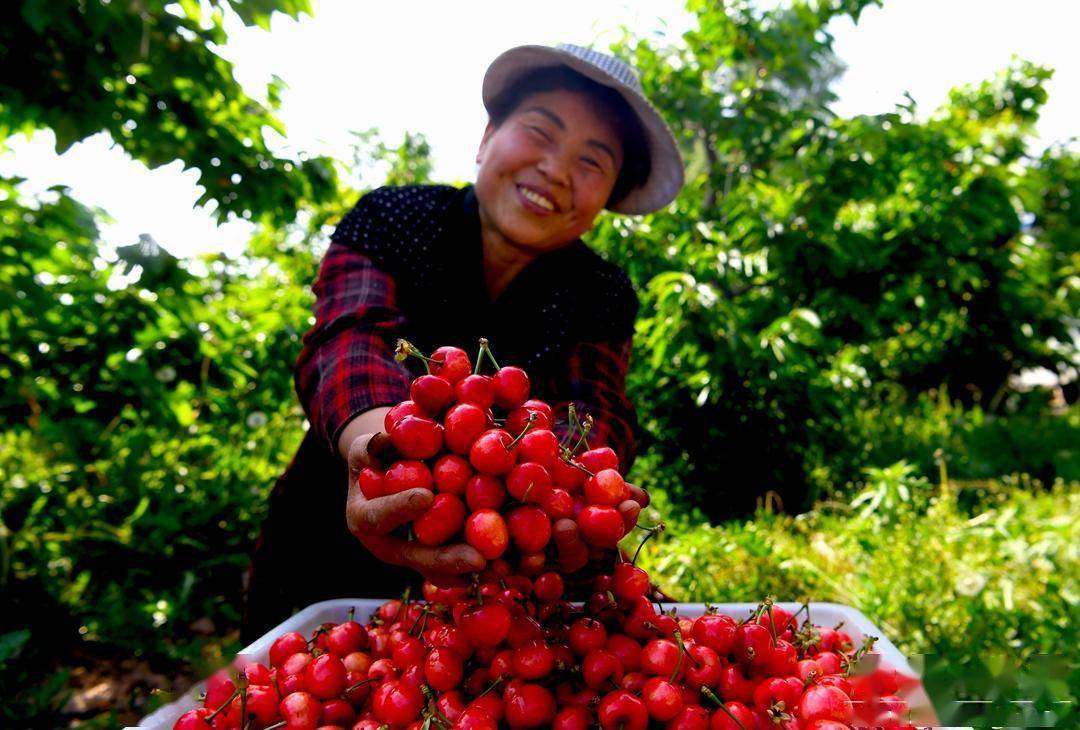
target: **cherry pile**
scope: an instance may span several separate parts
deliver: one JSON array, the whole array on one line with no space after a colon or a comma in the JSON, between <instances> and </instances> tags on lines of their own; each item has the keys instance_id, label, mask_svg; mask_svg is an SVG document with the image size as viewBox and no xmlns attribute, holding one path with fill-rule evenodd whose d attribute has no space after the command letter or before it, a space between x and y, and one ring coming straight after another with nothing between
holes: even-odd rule
<instances>
[{"instance_id":1,"label":"cherry pile","mask_svg":"<svg viewBox=\"0 0 1080 730\"><path fill-rule=\"evenodd\" d=\"M481 730L538 728L624 730L844 730L857 727L909 728L907 703L897 695L903 678L884 666L865 671L875 658L872 639L857 649L846 631L811 624L807 604L793 615L768 599L742 621L712 610L694 618L663 610L648 574L620 552L610 551L634 528L646 531L641 545L663 528L637 526L638 508L626 509L634 489L624 481L611 448L588 448L589 421L570 412L568 433L555 436L551 407L530 397L530 380L521 368L498 366L483 340L475 368L464 350L443 346L427 357L403 341L398 355L422 357L429 372L413 380L410 399L390 409L384 426L399 458L384 470L364 469L357 480L368 499L420 486L437 493L431 507L408 527L411 538L433 547L462 539L486 557L486 569L463 580L424 583L422 602L405 597L385 602L364 625L352 619L320 626L308 637L294 631L274 638L266 663L240 661L208 679L202 706L179 717L174 730ZM613 558L603 574L582 581L589 593L584 603L570 603L552 541L553 524L572 518L586 544ZM487 357L495 368L493 376L479 374L479 363Z\"/></svg>"},{"instance_id":2,"label":"cherry pile","mask_svg":"<svg viewBox=\"0 0 1080 730\"><path fill-rule=\"evenodd\" d=\"M855 649L844 630L815 626L766 601L743 622L716 612L692 619L661 611L632 583L620 583L615 574L596 577L592 598L577 607L523 576L488 576L468 589L452 588L424 603L395 598L380 606L366 626L352 620L319 626L310 638L294 632L277 637L269 651L269 664L242 663L233 675L222 670L208 681L204 706L180 717L174 730L205 730L211 728L386 730L494 730L498 728L554 728L558 730L667 728L673 730L841 730L857 727L906 728L907 703L896 695L901 681L895 672L880 667L866 674L855 671L873 643Z\"/></svg>"},{"instance_id":3,"label":"cherry pile","mask_svg":"<svg viewBox=\"0 0 1080 730\"><path fill-rule=\"evenodd\" d=\"M385 417L384 428L400 458L383 470L364 468L359 476L359 486L369 499L418 487L436 492L430 509L411 523L412 535L423 545L434 547L461 540L475 548L486 560L501 559L511 551L520 570L533 575L546 564L544 552L552 538L554 523L561 519L573 519L584 542L596 549L613 549L634 526L638 511L630 508L632 491L618 470L618 457L610 447L588 448L589 418L579 422L572 408L569 413L570 426L562 441L553 433L553 409L542 400L530 399L530 379L523 369L512 366L499 367L484 339L474 367L467 353L457 347L440 347L429 358L405 341L399 342L399 357L415 356L424 360L429 372L411 381L410 399L393 406ZM496 369L492 376L478 372L486 358Z\"/></svg>"}]
</instances>

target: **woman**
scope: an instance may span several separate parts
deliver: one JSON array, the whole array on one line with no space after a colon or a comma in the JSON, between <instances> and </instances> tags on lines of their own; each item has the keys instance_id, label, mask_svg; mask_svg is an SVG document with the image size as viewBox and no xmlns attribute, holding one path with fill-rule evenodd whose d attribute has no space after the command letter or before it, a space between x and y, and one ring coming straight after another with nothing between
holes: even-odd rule
<instances>
[{"instance_id":1,"label":"woman","mask_svg":"<svg viewBox=\"0 0 1080 730\"><path fill-rule=\"evenodd\" d=\"M592 228L601 209L630 214L650 212L670 203L682 185L682 162L670 130L642 94L635 72L613 57L576 46L524 46L508 50L491 64L484 79L483 98L490 117L479 146L477 184L460 189L444 186L382 188L366 195L337 227L315 283L316 319L296 365L296 387L311 426L290 467L277 483L252 570L245 633L256 637L298 607L335 596L394 596L424 575L461 574L483 568L483 558L467 544L431 549L393 537L389 532L423 512L433 497L423 489L367 500L348 474L376 463L387 442L381 431L387 407L407 398L412 373L394 359L394 342L403 336L424 351L451 344L473 352L480 337L488 337L499 360L526 368L533 381L533 392L564 415L570 402L595 419L589 442L615 448L624 472L633 460L636 418L623 388L638 300L624 272L589 250L579 238ZM582 567L589 556L570 519L556 525L557 554L564 572ZM635 513L647 501L641 491L620 508Z\"/></svg>"}]
</instances>

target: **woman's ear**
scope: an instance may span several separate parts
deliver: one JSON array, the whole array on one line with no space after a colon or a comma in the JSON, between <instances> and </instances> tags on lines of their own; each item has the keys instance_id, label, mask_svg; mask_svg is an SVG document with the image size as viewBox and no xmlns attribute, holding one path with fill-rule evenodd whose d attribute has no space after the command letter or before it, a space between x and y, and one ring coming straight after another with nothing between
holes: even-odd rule
<instances>
[{"instance_id":1,"label":"woman's ear","mask_svg":"<svg viewBox=\"0 0 1080 730\"><path fill-rule=\"evenodd\" d=\"M496 128L495 124L489 119L484 132L477 152L476 161L477 165L481 164L487 146L490 139Z\"/></svg>"}]
</instances>

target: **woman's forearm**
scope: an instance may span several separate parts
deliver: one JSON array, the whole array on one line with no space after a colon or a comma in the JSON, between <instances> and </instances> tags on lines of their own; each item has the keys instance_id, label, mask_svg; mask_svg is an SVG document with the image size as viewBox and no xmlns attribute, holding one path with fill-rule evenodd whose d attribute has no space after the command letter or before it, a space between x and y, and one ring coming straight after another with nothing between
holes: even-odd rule
<instances>
[{"instance_id":1,"label":"woman's forearm","mask_svg":"<svg viewBox=\"0 0 1080 730\"><path fill-rule=\"evenodd\" d=\"M386 413L391 409L388 407L378 407L362 413L351 420L342 431L338 440L338 450L342 457L347 459L350 445L358 436L368 433L377 433L383 431L383 426Z\"/></svg>"}]
</instances>

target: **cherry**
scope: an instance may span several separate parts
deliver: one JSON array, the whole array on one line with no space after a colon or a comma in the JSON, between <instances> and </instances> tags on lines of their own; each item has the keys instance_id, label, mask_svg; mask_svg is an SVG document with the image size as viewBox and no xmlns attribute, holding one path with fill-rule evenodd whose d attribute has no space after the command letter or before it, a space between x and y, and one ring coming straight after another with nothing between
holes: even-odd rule
<instances>
[{"instance_id":1,"label":"cherry","mask_svg":"<svg viewBox=\"0 0 1080 730\"><path fill-rule=\"evenodd\" d=\"M565 589L564 582L562 576L555 572L546 572L535 579L533 586L533 591L538 600L546 602L555 601L562 597Z\"/></svg>"},{"instance_id":2,"label":"cherry","mask_svg":"<svg viewBox=\"0 0 1080 730\"><path fill-rule=\"evenodd\" d=\"M469 516L465 523L465 539L467 543L476 549L484 558L491 560L499 557L507 550L509 543L508 528L502 516L497 512L491 509L480 509Z\"/></svg>"},{"instance_id":3,"label":"cherry","mask_svg":"<svg viewBox=\"0 0 1080 730\"><path fill-rule=\"evenodd\" d=\"M606 446L589 450L581 454L578 459L583 466L589 471L595 474L605 469L618 470L618 458L612 448Z\"/></svg>"},{"instance_id":4,"label":"cherry","mask_svg":"<svg viewBox=\"0 0 1080 730\"><path fill-rule=\"evenodd\" d=\"M684 704L681 690L673 683L660 677L654 677L646 681L642 689L642 698L645 703L649 716L655 720L664 721L671 720L682 711Z\"/></svg>"},{"instance_id":5,"label":"cherry","mask_svg":"<svg viewBox=\"0 0 1080 730\"><path fill-rule=\"evenodd\" d=\"M419 665L424 661L426 651L421 641L406 633L402 633L393 643L392 660L395 665L407 671L411 667Z\"/></svg>"},{"instance_id":6,"label":"cherry","mask_svg":"<svg viewBox=\"0 0 1080 730\"><path fill-rule=\"evenodd\" d=\"M444 418L444 439L446 447L451 451L460 455L468 454L473 444L489 427L491 420L487 411L473 404L467 403L459 403L448 410Z\"/></svg>"},{"instance_id":7,"label":"cherry","mask_svg":"<svg viewBox=\"0 0 1080 730\"><path fill-rule=\"evenodd\" d=\"M796 673L805 683L810 684L814 683L826 673L819 663L813 659L805 659L797 662Z\"/></svg>"},{"instance_id":8,"label":"cherry","mask_svg":"<svg viewBox=\"0 0 1080 730\"><path fill-rule=\"evenodd\" d=\"M543 429L550 430L554 422L552 408L546 403L539 400L528 400L521 406L509 412L506 421L506 428L513 433L520 433L525 430L530 418L530 413L537 414L533 423L533 429Z\"/></svg>"},{"instance_id":9,"label":"cherry","mask_svg":"<svg viewBox=\"0 0 1080 730\"><path fill-rule=\"evenodd\" d=\"M400 454L410 459L427 459L432 457L441 449L443 442L443 427L431 419L413 415L406 415L395 424L389 433L393 445Z\"/></svg>"},{"instance_id":10,"label":"cherry","mask_svg":"<svg viewBox=\"0 0 1080 730\"><path fill-rule=\"evenodd\" d=\"M434 486L437 491L464 496L469 478L473 475L473 471L467 460L456 454L446 454L439 458L432 469Z\"/></svg>"},{"instance_id":11,"label":"cherry","mask_svg":"<svg viewBox=\"0 0 1080 730\"><path fill-rule=\"evenodd\" d=\"M477 406L485 410L489 409L495 402L495 396L494 385L491 377L477 374L470 374L460 381L454 387L454 393L458 403L469 403Z\"/></svg>"},{"instance_id":12,"label":"cherry","mask_svg":"<svg viewBox=\"0 0 1080 730\"><path fill-rule=\"evenodd\" d=\"M629 498L630 493L624 479L615 469L605 468L585 480L584 487L584 493L586 501L592 504L606 505L614 507Z\"/></svg>"},{"instance_id":13,"label":"cherry","mask_svg":"<svg viewBox=\"0 0 1080 730\"><path fill-rule=\"evenodd\" d=\"M536 680L547 676L554 669L554 655L552 651L545 643L535 642L515 649L512 654L512 666L514 675L524 680Z\"/></svg>"},{"instance_id":14,"label":"cherry","mask_svg":"<svg viewBox=\"0 0 1080 730\"><path fill-rule=\"evenodd\" d=\"M573 516L573 499L568 492L562 489L555 488L548 491L541 501L540 506L553 522L559 519L568 518Z\"/></svg>"},{"instance_id":15,"label":"cherry","mask_svg":"<svg viewBox=\"0 0 1080 730\"><path fill-rule=\"evenodd\" d=\"M383 474L379 471L365 466L361 471L358 477L358 483L365 497L369 499L373 499L382 496L386 494Z\"/></svg>"},{"instance_id":16,"label":"cherry","mask_svg":"<svg viewBox=\"0 0 1080 730\"><path fill-rule=\"evenodd\" d=\"M466 507L459 497L453 494L441 493L436 495L429 508L413 521L413 530L417 540L424 545L434 547L445 543L460 530L465 521Z\"/></svg>"},{"instance_id":17,"label":"cherry","mask_svg":"<svg viewBox=\"0 0 1080 730\"><path fill-rule=\"evenodd\" d=\"M765 667L770 674L781 676L798 674L798 663L796 647L784 639L778 639L770 654L765 661Z\"/></svg>"},{"instance_id":18,"label":"cherry","mask_svg":"<svg viewBox=\"0 0 1080 730\"><path fill-rule=\"evenodd\" d=\"M592 618L585 617L577 620L570 627L567 638L570 647L578 656L583 656L592 651L603 649L607 641L607 631L602 623Z\"/></svg>"},{"instance_id":19,"label":"cherry","mask_svg":"<svg viewBox=\"0 0 1080 730\"><path fill-rule=\"evenodd\" d=\"M549 468L552 478L553 485L566 491L572 495L579 493L587 475L584 471L560 459L552 463Z\"/></svg>"},{"instance_id":20,"label":"cherry","mask_svg":"<svg viewBox=\"0 0 1080 730\"><path fill-rule=\"evenodd\" d=\"M473 369L471 361L467 353L460 348L449 346L438 347L432 354L428 362L429 368L432 375L440 376L453 385L471 374Z\"/></svg>"},{"instance_id":21,"label":"cherry","mask_svg":"<svg viewBox=\"0 0 1080 730\"><path fill-rule=\"evenodd\" d=\"M759 710L768 712L771 708L780 712L791 711L798 704L801 693L802 684L796 677L793 684L788 682L786 678L774 677L765 678L753 691L753 703Z\"/></svg>"},{"instance_id":22,"label":"cherry","mask_svg":"<svg viewBox=\"0 0 1080 730\"><path fill-rule=\"evenodd\" d=\"M792 614L781 607L774 604L770 604L757 617L756 622L770 630L770 633L778 637L782 636L789 628L794 628L795 624Z\"/></svg>"},{"instance_id":23,"label":"cherry","mask_svg":"<svg viewBox=\"0 0 1080 730\"><path fill-rule=\"evenodd\" d=\"M356 719L356 712L348 702L340 699L333 699L323 703L322 708L322 722L327 726L333 726L348 727L352 725Z\"/></svg>"},{"instance_id":24,"label":"cherry","mask_svg":"<svg viewBox=\"0 0 1080 730\"><path fill-rule=\"evenodd\" d=\"M342 661L347 671L357 672L366 675L373 662L369 654L361 651L354 651L342 658Z\"/></svg>"},{"instance_id":25,"label":"cherry","mask_svg":"<svg viewBox=\"0 0 1080 730\"><path fill-rule=\"evenodd\" d=\"M488 603L468 608L462 614L459 624L467 639L474 647L485 648L495 647L505 639L509 632L511 623L510 611L504 605L496 603Z\"/></svg>"},{"instance_id":26,"label":"cherry","mask_svg":"<svg viewBox=\"0 0 1080 730\"><path fill-rule=\"evenodd\" d=\"M845 723L850 723L854 716L853 706L850 700L840 689L831 686L813 685L806 689L799 703L798 718L806 723L818 720L833 720Z\"/></svg>"},{"instance_id":27,"label":"cherry","mask_svg":"<svg viewBox=\"0 0 1080 730\"><path fill-rule=\"evenodd\" d=\"M303 635L298 632L289 632L277 638L272 644L269 650L269 659L272 666L277 667L282 665L289 657L298 652L306 651L307 645L307 641Z\"/></svg>"},{"instance_id":28,"label":"cherry","mask_svg":"<svg viewBox=\"0 0 1080 730\"><path fill-rule=\"evenodd\" d=\"M186 712L178 718L172 730L211 730L213 726L205 719L212 713L210 709L204 707Z\"/></svg>"},{"instance_id":29,"label":"cherry","mask_svg":"<svg viewBox=\"0 0 1080 730\"><path fill-rule=\"evenodd\" d=\"M551 537L551 522L547 515L540 509L533 506L523 505L512 510L508 515L507 522L510 537L518 549L526 553L533 553L541 551L548 543Z\"/></svg>"},{"instance_id":30,"label":"cherry","mask_svg":"<svg viewBox=\"0 0 1080 730\"><path fill-rule=\"evenodd\" d=\"M614 729L625 730L644 730L648 725L649 715L645 702L624 690L615 690L604 697L600 702L597 712L599 723L604 730Z\"/></svg>"},{"instance_id":31,"label":"cherry","mask_svg":"<svg viewBox=\"0 0 1080 730\"><path fill-rule=\"evenodd\" d=\"M346 686L346 669L340 658L332 654L322 654L310 662L305 669L305 682L308 692L322 700L328 700L337 697Z\"/></svg>"},{"instance_id":32,"label":"cherry","mask_svg":"<svg viewBox=\"0 0 1080 730\"><path fill-rule=\"evenodd\" d=\"M384 432L390 433L393 428L400 420L409 415L421 417L428 417L428 415L419 404L411 400L407 400L401 402L390 408L384 418Z\"/></svg>"},{"instance_id":33,"label":"cherry","mask_svg":"<svg viewBox=\"0 0 1080 730\"><path fill-rule=\"evenodd\" d=\"M834 674L839 673L842 669L842 665L841 658L835 652L829 651L823 651L814 656L814 661L816 661L824 674Z\"/></svg>"},{"instance_id":34,"label":"cherry","mask_svg":"<svg viewBox=\"0 0 1080 730\"><path fill-rule=\"evenodd\" d=\"M479 474L470 478L466 484L465 493L466 503L471 511L478 511L484 509L499 509L506 500L506 490L501 480L495 477Z\"/></svg>"},{"instance_id":35,"label":"cherry","mask_svg":"<svg viewBox=\"0 0 1080 730\"><path fill-rule=\"evenodd\" d=\"M538 728L548 726L556 715L556 704L554 696L544 686L528 683L523 683L516 686L511 694L509 686L504 697L506 721L510 728Z\"/></svg>"},{"instance_id":36,"label":"cherry","mask_svg":"<svg viewBox=\"0 0 1080 730\"><path fill-rule=\"evenodd\" d=\"M467 707L454 723L453 730L498 730L497 722L488 711L481 707Z\"/></svg>"},{"instance_id":37,"label":"cherry","mask_svg":"<svg viewBox=\"0 0 1080 730\"><path fill-rule=\"evenodd\" d=\"M304 728L310 730L314 730L322 718L322 706L314 696L303 691L290 693L282 699L279 705L279 710L289 728Z\"/></svg>"},{"instance_id":38,"label":"cherry","mask_svg":"<svg viewBox=\"0 0 1080 730\"><path fill-rule=\"evenodd\" d=\"M528 397L530 388L530 380L525 371L520 368L512 366L504 366L497 371L493 377L495 404L507 411L512 410L524 404Z\"/></svg>"},{"instance_id":39,"label":"cherry","mask_svg":"<svg viewBox=\"0 0 1080 730\"><path fill-rule=\"evenodd\" d=\"M256 718L261 725L270 725L277 718L279 710L279 698L276 690L273 686L255 685L246 688L245 705L245 710Z\"/></svg>"},{"instance_id":40,"label":"cherry","mask_svg":"<svg viewBox=\"0 0 1080 730\"><path fill-rule=\"evenodd\" d=\"M460 691L455 689L447 691L440 695L436 703L436 709L452 723L456 722L466 709L464 698Z\"/></svg>"},{"instance_id":41,"label":"cherry","mask_svg":"<svg viewBox=\"0 0 1080 730\"><path fill-rule=\"evenodd\" d=\"M718 686L720 693L724 698L745 703L752 703L755 684L747 678L738 664L732 663L722 669Z\"/></svg>"},{"instance_id":42,"label":"cherry","mask_svg":"<svg viewBox=\"0 0 1080 730\"><path fill-rule=\"evenodd\" d=\"M614 579L613 589L617 597L627 600L645 596L649 589L649 577L646 571L627 562L621 562L616 565L613 575Z\"/></svg>"},{"instance_id":43,"label":"cherry","mask_svg":"<svg viewBox=\"0 0 1080 730\"><path fill-rule=\"evenodd\" d=\"M539 464L531 462L526 462L512 466L506 478L506 488L511 497L520 502L542 503L551 491L551 478L547 470Z\"/></svg>"},{"instance_id":44,"label":"cherry","mask_svg":"<svg viewBox=\"0 0 1080 730\"><path fill-rule=\"evenodd\" d=\"M367 646L368 642L367 634L362 625L355 621L349 620L331 628L327 635L327 647L330 652L339 657L343 658Z\"/></svg>"},{"instance_id":45,"label":"cherry","mask_svg":"<svg viewBox=\"0 0 1080 730\"><path fill-rule=\"evenodd\" d=\"M569 706L564 706L556 715L553 721L552 726L553 730L588 730L593 722L593 718L592 714L585 706L579 705L573 705Z\"/></svg>"},{"instance_id":46,"label":"cherry","mask_svg":"<svg viewBox=\"0 0 1080 730\"><path fill-rule=\"evenodd\" d=\"M748 706L738 701L729 701L719 706L712 716L710 724L710 730L752 730L758 726L754 714Z\"/></svg>"},{"instance_id":47,"label":"cherry","mask_svg":"<svg viewBox=\"0 0 1080 730\"><path fill-rule=\"evenodd\" d=\"M462 681L464 674L464 665L463 658L453 650L445 647L432 649L427 655L424 661L424 675L429 686L439 692L445 692L458 686Z\"/></svg>"},{"instance_id":48,"label":"cherry","mask_svg":"<svg viewBox=\"0 0 1080 730\"><path fill-rule=\"evenodd\" d=\"M553 432L547 429L539 429L534 427L522 436L519 446L519 461L524 462L532 462L548 468L559 459L559 441Z\"/></svg>"},{"instance_id":49,"label":"cherry","mask_svg":"<svg viewBox=\"0 0 1080 730\"><path fill-rule=\"evenodd\" d=\"M641 648L637 641L624 634L613 634L607 640L605 649L618 658L623 668L628 672L638 671L640 667Z\"/></svg>"},{"instance_id":50,"label":"cherry","mask_svg":"<svg viewBox=\"0 0 1080 730\"><path fill-rule=\"evenodd\" d=\"M608 651L601 649L595 649L586 654L582 662L582 675L585 685L593 689L600 689L607 686L611 683L617 684L623 677L623 668L616 657Z\"/></svg>"},{"instance_id":51,"label":"cherry","mask_svg":"<svg viewBox=\"0 0 1080 730\"><path fill-rule=\"evenodd\" d=\"M625 533L625 526L621 515L614 507L594 505L585 505L577 516L577 522L581 536L588 544L602 548L615 548Z\"/></svg>"},{"instance_id":52,"label":"cherry","mask_svg":"<svg viewBox=\"0 0 1080 730\"><path fill-rule=\"evenodd\" d=\"M450 403L454 395L454 389L450 382L444 378L431 374L418 376L410 385L410 398L428 413L438 415Z\"/></svg>"},{"instance_id":53,"label":"cherry","mask_svg":"<svg viewBox=\"0 0 1080 730\"><path fill-rule=\"evenodd\" d=\"M386 494L393 494L414 488L420 488L431 489L433 482L432 474L428 468L422 461L412 460L395 461L385 472L383 481Z\"/></svg>"},{"instance_id":54,"label":"cherry","mask_svg":"<svg viewBox=\"0 0 1080 730\"><path fill-rule=\"evenodd\" d=\"M424 699L419 689L410 683L399 680L391 680L379 686L374 693L372 703L372 708L376 716L382 721L396 725L404 725L410 723L418 717L424 705Z\"/></svg>"},{"instance_id":55,"label":"cherry","mask_svg":"<svg viewBox=\"0 0 1080 730\"><path fill-rule=\"evenodd\" d=\"M228 701L234 694L236 690L236 685L229 677L228 673L224 670L220 670L207 680L205 702L205 706L213 709L217 709ZM310 655L304 654L308 660L310 660Z\"/></svg>"},{"instance_id":56,"label":"cherry","mask_svg":"<svg viewBox=\"0 0 1080 730\"><path fill-rule=\"evenodd\" d=\"M773 640L771 633L767 628L756 623L748 623L740 626L736 631L734 651L736 656L740 661L756 666L763 666L768 660L772 654Z\"/></svg>"},{"instance_id":57,"label":"cherry","mask_svg":"<svg viewBox=\"0 0 1080 730\"><path fill-rule=\"evenodd\" d=\"M513 468L516 457L516 448L513 444L513 439L508 432L499 429L491 429L481 434L473 444L469 452L469 460L473 467L480 473L492 476L501 476L507 474Z\"/></svg>"},{"instance_id":58,"label":"cherry","mask_svg":"<svg viewBox=\"0 0 1080 730\"><path fill-rule=\"evenodd\" d=\"M687 652L690 658L686 663L685 670L687 684L694 689L703 686L714 687L718 684L723 667L722 659L714 650L707 646L696 644L688 647Z\"/></svg>"},{"instance_id":59,"label":"cherry","mask_svg":"<svg viewBox=\"0 0 1080 730\"><path fill-rule=\"evenodd\" d=\"M642 651L641 658L641 668L643 672L650 675L671 676L675 673L680 662L681 651L678 645L665 639L654 639L647 644Z\"/></svg>"},{"instance_id":60,"label":"cherry","mask_svg":"<svg viewBox=\"0 0 1080 730\"><path fill-rule=\"evenodd\" d=\"M669 721L665 727L666 730L709 730L709 712L700 706L686 706L676 717Z\"/></svg>"}]
</instances>

